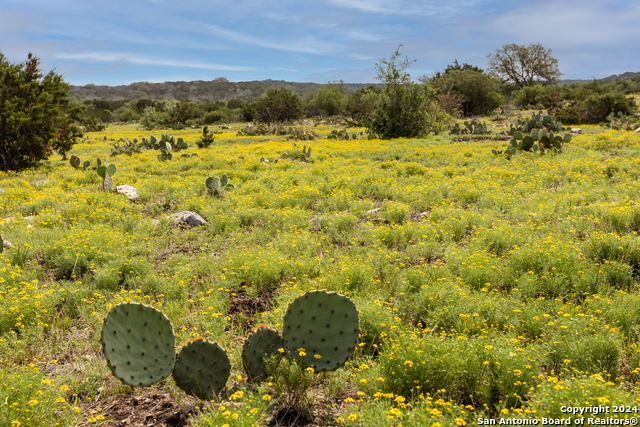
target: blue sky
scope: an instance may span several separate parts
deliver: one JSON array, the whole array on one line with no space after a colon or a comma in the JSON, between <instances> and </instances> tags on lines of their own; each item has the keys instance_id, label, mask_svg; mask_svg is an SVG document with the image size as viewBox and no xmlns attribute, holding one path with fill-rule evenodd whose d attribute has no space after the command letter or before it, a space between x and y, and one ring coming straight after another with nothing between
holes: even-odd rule
<instances>
[{"instance_id":1,"label":"blue sky","mask_svg":"<svg viewBox=\"0 0 640 427\"><path fill-rule=\"evenodd\" d=\"M0 50L10 62L23 62L30 51L39 57L45 70L55 69L70 84L118 85L141 81L153 82L203 80L225 77L232 81L262 80L266 79L323 83L340 79L355 83L374 82L376 62L391 55L401 43L401 53L416 61L408 71L415 78L442 68L456 60L485 68L488 55L506 43L524 44L539 43L552 50L564 78L600 78L629 71L640 71L640 1L494 1L472 0L428 1L383 0L318 0L311 2L261 0L212 1L118 0L97 1L89 0L0 0Z\"/></svg>"}]
</instances>

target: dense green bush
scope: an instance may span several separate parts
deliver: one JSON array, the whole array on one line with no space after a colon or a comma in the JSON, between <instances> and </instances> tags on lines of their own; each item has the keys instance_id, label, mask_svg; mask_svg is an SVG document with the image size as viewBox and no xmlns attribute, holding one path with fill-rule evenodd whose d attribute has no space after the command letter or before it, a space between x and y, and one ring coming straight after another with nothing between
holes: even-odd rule
<instances>
[{"instance_id":1,"label":"dense green bush","mask_svg":"<svg viewBox=\"0 0 640 427\"><path fill-rule=\"evenodd\" d=\"M69 87L60 76L51 71L45 75L40 72L38 59L30 53L25 64L10 64L0 52L0 170L10 170L17 171L34 166L39 162L48 158L55 150L64 156L73 146L77 138L82 136L79 128L76 124L80 118L82 107L71 105L68 96Z\"/></svg>"},{"instance_id":2,"label":"dense green bush","mask_svg":"<svg viewBox=\"0 0 640 427\"><path fill-rule=\"evenodd\" d=\"M438 132L444 130L443 121L447 122L449 116L445 113L437 114L437 91L427 84L418 84L411 81L409 74L404 72L411 64L407 58L400 62L396 63L400 55L398 48L389 61L383 59L376 66L378 73L377 79L385 85L375 102L375 111L365 116L364 123L370 136L386 139L404 137L408 138L421 136L431 132Z\"/></svg>"},{"instance_id":3,"label":"dense green bush","mask_svg":"<svg viewBox=\"0 0 640 427\"><path fill-rule=\"evenodd\" d=\"M524 108L535 108L541 104L541 100L547 93L547 91L543 85L539 83L532 86L526 86L513 92L512 95L513 99L512 100L514 105Z\"/></svg>"},{"instance_id":4,"label":"dense green bush","mask_svg":"<svg viewBox=\"0 0 640 427\"><path fill-rule=\"evenodd\" d=\"M282 122L296 120L303 116L303 107L301 98L289 89L282 87L277 89L269 89L262 98L258 98L255 102L255 111L253 119L260 123L270 124L276 122Z\"/></svg>"},{"instance_id":5,"label":"dense green bush","mask_svg":"<svg viewBox=\"0 0 640 427\"><path fill-rule=\"evenodd\" d=\"M557 119L565 123L578 124L595 124L606 121L608 115L612 112L616 114L621 111L624 115L633 115L637 107L634 99L626 97L623 93L615 93L610 85L594 80L593 82L580 84L580 83L562 86L559 91L562 102L553 112Z\"/></svg>"},{"instance_id":6,"label":"dense green bush","mask_svg":"<svg viewBox=\"0 0 640 427\"><path fill-rule=\"evenodd\" d=\"M313 95L308 104L307 109L309 111L319 110L323 111L326 115L331 116L343 114L345 102L345 98L340 86L336 85L329 85L331 86L321 88Z\"/></svg>"},{"instance_id":7,"label":"dense green bush","mask_svg":"<svg viewBox=\"0 0 640 427\"><path fill-rule=\"evenodd\" d=\"M444 74L432 81L433 86L439 89L441 93L455 93L463 98L462 109L463 114L467 116L476 115L485 115L489 114L503 103L504 99L500 93L500 84L499 80L477 71L470 69L463 70L454 70Z\"/></svg>"},{"instance_id":8,"label":"dense green bush","mask_svg":"<svg viewBox=\"0 0 640 427\"><path fill-rule=\"evenodd\" d=\"M375 110L375 105L377 98L381 91L381 88L371 85L372 86L360 89L353 93L347 98L345 108L345 114L355 125L359 126L363 125L364 118Z\"/></svg>"}]
</instances>

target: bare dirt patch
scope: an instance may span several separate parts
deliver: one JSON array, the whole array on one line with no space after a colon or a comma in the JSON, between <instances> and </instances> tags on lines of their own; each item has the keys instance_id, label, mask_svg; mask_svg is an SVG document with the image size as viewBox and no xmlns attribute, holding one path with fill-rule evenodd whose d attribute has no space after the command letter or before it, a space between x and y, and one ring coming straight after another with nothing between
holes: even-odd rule
<instances>
[{"instance_id":1,"label":"bare dirt patch","mask_svg":"<svg viewBox=\"0 0 640 427\"><path fill-rule=\"evenodd\" d=\"M120 395L105 399L95 403L85 409L84 424L88 423L89 417L100 415L104 417L103 423L112 421L107 425L135 427L145 427L149 426L160 427L180 427L192 425L191 415L194 411L195 405L187 405L181 406L168 392L161 390L140 389L133 395Z\"/></svg>"},{"instance_id":2,"label":"bare dirt patch","mask_svg":"<svg viewBox=\"0 0 640 427\"><path fill-rule=\"evenodd\" d=\"M261 292L255 297L249 297L246 292L243 288L230 292L229 299L230 305L227 314L231 319L226 330L248 331L254 328L255 322L254 318L256 314L267 311L271 309L271 302L276 290L275 288L263 288Z\"/></svg>"}]
</instances>

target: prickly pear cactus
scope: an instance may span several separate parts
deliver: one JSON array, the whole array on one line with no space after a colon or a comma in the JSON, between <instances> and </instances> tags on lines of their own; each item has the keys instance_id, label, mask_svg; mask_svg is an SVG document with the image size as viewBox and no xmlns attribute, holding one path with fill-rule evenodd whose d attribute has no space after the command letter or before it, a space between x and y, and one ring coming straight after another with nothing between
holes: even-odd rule
<instances>
[{"instance_id":1,"label":"prickly pear cactus","mask_svg":"<svg viewBox=\"0 0 640 427\"><path fill-rule=\"evenodd\" d=\"M138 303L123 303L112 308L103 321L101 340L102 349L109 368L114 376L126 384L134 387L151 385L167 378L173 371L175 360L175 337L171 323L163 313L149 306Z\"/></svg>"},{"instance_id":2,"label":"prickly pear cactus","mask_svg":"<svg viewBox=\"0 0 640 427\"><path fill-rule=\"evenodd\" d=\"M334 292L328 292L321 290L307 292L297 297L288 307L284 317L283 330L284 347L288 357L301 360L303 366L312 367L317 372L336 370L342 366L354 350L359 334L359 323L358 312L352 300L347 297Z\"/></svg>"},{"instance_id":3,"label":"prickly pear cactus","mask_svg":"<svg viewBox=\"0 0 640 427\"><path fill-rule=\"evenodd\" d=\"M256 330L244 341L242 352L242 358L243 364L250 380L255 381L261 381L266 379L268 375L265 362L265 358L280 354L278 350L284 347L283 340L278 331L266 326L256 328Z\"/></svg>"},{"instance_id":4,"label":"prickly pear cactus","mask_svg":"<svg viewBox=\"0 0 640 427\"><path fill-rule=\"evenodd\" d=\"M73 154L70 158L70 162L71 166L75 168L75 169L79 169L81 161L80 162L80 158L74 155Z\"/></svg>"},{"instance_id":5,"label":"prickly pear cactus","mask_svg":"<svg viewBox=\"0 0 640 427\"><path fill-rule=\"evenodd\" d=\"M210 400L217 396L225 386L230 374L230 362L226 352L218 343L202 340L195 340L184 346L178 355L173 374L176 385L188 394L192 394L203 400Z\"/></svg>"}]
</instances>

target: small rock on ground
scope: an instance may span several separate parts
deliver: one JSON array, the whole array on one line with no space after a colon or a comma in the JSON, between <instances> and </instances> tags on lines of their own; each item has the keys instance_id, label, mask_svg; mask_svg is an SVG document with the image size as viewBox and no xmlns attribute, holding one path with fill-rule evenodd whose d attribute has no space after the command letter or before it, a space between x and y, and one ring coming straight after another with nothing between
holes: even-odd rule
<instances>
[{"instance_id":1,"label":"small rock on ground","mask_svg":"<svg viewBox=\"0 0 640 427\"><path fill-rule=\"evenodd\" d=\"M116 191L117 193L126 195L130 201L131 201L135 200L139 198L139 195L136 188L129 185L118 185L120 186L116 186Z\"/></svg>"},{"instance_id":2,"label":"small rock on ground","mask_svg":"<svg viewBox=\"0 0 640 427\"><path fill-rule=\"evenodd\" d=\"M207 223L207 221L195 212L187 211L182 211L182 212L171 214L171 215L176 223L180 223L185 224L191 226L199 226L203 225Z\"/></svg>"}]
</instances>

